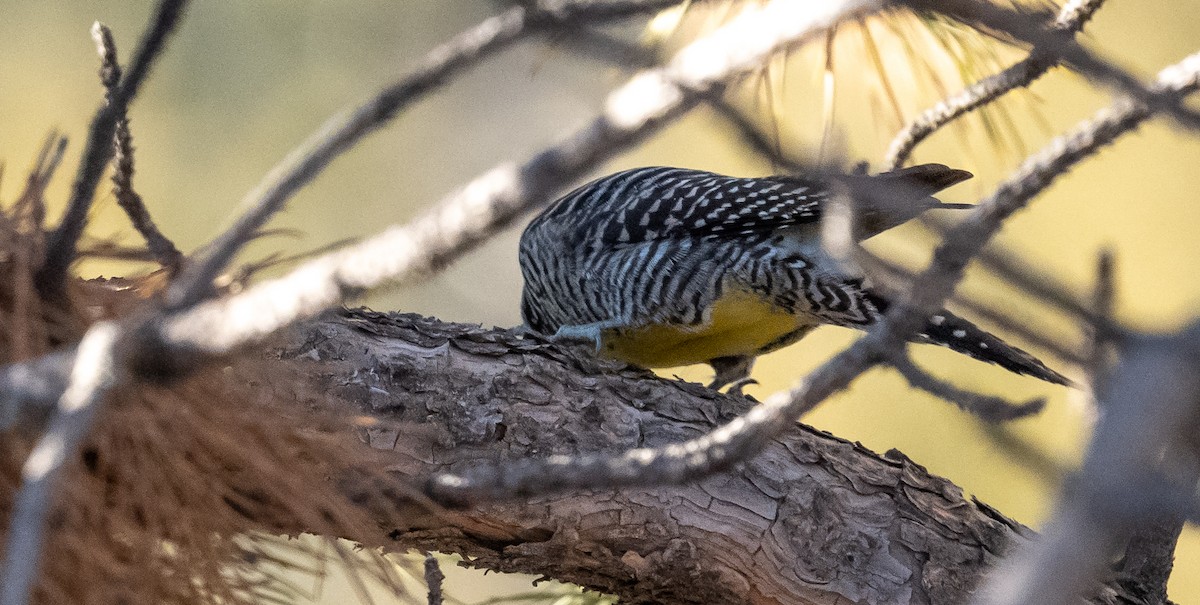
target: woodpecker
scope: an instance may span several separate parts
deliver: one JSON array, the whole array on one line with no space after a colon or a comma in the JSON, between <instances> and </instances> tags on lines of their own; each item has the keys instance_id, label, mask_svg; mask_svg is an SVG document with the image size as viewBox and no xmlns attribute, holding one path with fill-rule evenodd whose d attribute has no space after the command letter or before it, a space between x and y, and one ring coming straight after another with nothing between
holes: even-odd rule
<instances>
[{"instance_id":1,"label":"woodpecker","mask_svg":"<svg viewBox=\"0 0 1200 605\"><path fill-rule=\"evenodd\" d=\"M518 256L525 281L520 312L528 328L557 340L591 342L601 355L648 368L708 363L716 374L709 387L741 389L757 356L796 342L823 323L866 330L888 309L888 300L862 278L830 257L821 246L819 223L824 207L838 186L854 199L860 211L859 234L862 240L910 220L926 210L967 206L942 203L931 195L972 177L971 173L932 163L878 174L812 178L789 176L742 178L683 168L647 167L628 170L597 179L564 196L535 217L522 234ZM948 311L939 311L912 341L938 344L1020 374L1057 384L1068 384L1067 379L1028 354Z\"/></svg>"}]
</instances>

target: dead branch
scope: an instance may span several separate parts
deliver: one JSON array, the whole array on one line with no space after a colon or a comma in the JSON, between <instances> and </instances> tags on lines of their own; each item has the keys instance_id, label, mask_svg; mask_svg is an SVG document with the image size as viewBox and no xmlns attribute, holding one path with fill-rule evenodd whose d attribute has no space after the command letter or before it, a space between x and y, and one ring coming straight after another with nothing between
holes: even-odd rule
<instances>
[{"instance_id":1,"label":"dead branch","mask_svg":"<svg viewBox=\"0 0 1200 605\"><path fill-rule=\"evenodd\" d=\"M155 14L143 35L133 59L117 91L93 118L83 156L66 210L58 227L49 235L45 258L37 277L38 288L45 299L60 298L70 264L74 261L76 244L84 229L96 188L102 173L113 153L113 138L117 123L135 97L143 81L174 29L187 5L187 0L162 0L156 5Z\"/></svg>"},{"instance_id":2,"label":"dead branch","mask_svg":"<svg viewBox=\"0 0 1200 605\"><path fill-rule=\"evenodd\" d=\"M424 564L424 576L427 589L427 601L428 605L442 605L443 601L442 584L445 578L441 570L438 562L432 553L426 553Z\"/></svg>"},{"instance_id":3,"label":"dead branch","mask_svg":"<svg viewBox=\"0 0 1200 605\"><path fill-rule=\"evenodd\" d=\"M152 255L162 266L173 272L179 269L184 256L170 240L160 231L150 215L141 197L133 188L134 161L132 137L127 112L121 112L117 120L114 137L114 171L111 178L114 186L113 191L118 204L126 213L135 229L143 236ZM92 35L102 62L101 81L106 90L106 102L111 103L118 90L121 78L121 70L117 58L117 50L110 29L99 21L93 24Z\"/></svg>"},{"instance_id":4,"label":"dead branch","mask_svg":"<svg viewBox=\"0 0 1200 605\"><path fill-rule=\"evenodd\" d=\"M462 552L498 569L519 569L510 558L535 557L538 571L626 595L632 601L672 598L741 601L890 601L916 597L935 602L962 602L987 564L1005 551L1021 528L899 456L881 460L841 442L817 439L793 420L877 364L886 363L945 301L971 260L1009 217L1071 167L1158 112L1194 128L1200 119L1181 99L1200 86L1200 54L1190 57L1147 87L1062 35L1048 34L1020 14L955 0L940 8L964 20L1010 31L1130 95L1032 157L944 239L931 264L871 334L789 390L752 409L743 401L608 366L598 378L578 359L538 342L476 329L445 337L439 325L366 314L350 323L369 337L307 333L292 352L331 365L331 392L346 387L359 412L379 422L366 435L399 455L394 471L415 481L436 472L426 491L443 502L478 504L470 514L396 517L391 535L402 544ZM197 304L237 249L304 183L387 116L337 119L291 156L248 199L256 204L172 290L167 310L146 309L121 323L96 323L76 348L1 370L0 382L8 419L55 412L25 467L8 538L0 605L27 602L59 469L77 450L108 390L154 377L171 379L385 280L402 282L431 274L595 166L716 93L725 82L843 18L881 9L881 2L850 0L819 5L778 2L747 12L712 35L685 48L668 65L641 73L609 97L605 114L580 133L518 167L503 165L478 179L425 218L304 266L290 275L229 298ZM1124 338L1125 359L1105 400L1115 412L1098 433L1078 489L1069 495L1047 535L1011 565L1023 591L1072 600L1084 591L1097 602L1138 601L1111 586L1092 591L1105 558L1124 537L1165 516L1168 530L1190 505L1195 469L1162 466L1162 449L1115 441L1121 433L1171 435L1176 449L1194 448L1190 407L1200 389L1181 363L1198 352L1200 326L1181 336ZM37 283L46 297L62 288L105 157L96 142L107 143L184 3L163 2L127 77L96 117L69 208L52 241ZM1151 593L1174 538L1154 535L1132 550L1128 572ZM470 51L447 58L422 87L523 34L526 23L514 30L483 32ZM558 495L564 488L609 488L634 485L597 505L596 494ZM567 561L563 542L593 544L588 561ZM450 351L461 351L470 370L459 375L441 365ZM1044 595L1009 589L987 593L999 602ZM1129 411L1140 396L1151 401L1148 421ZM1186 383L1158 393L1167 370ZM354 354L322 349L353 340ZM393 111L420 95L419 91L394 99ZM378 348L397 337L405 341L396 352ZM710 516L733 532L707 531ZM529 495L534 506L504 500ZM502 360L481 369L479 357ZM1064 563L1073 549L1087 556ZM1121 486L1101 473L1115 470Z\"/></svg>"},{"instance_id":5,"label":"dead branch","mask_svg":"<svg viewBox=\"0 0 1200 605\"><path fill-rule=\"evenodd\" d=\"M757 11L748 11L713 34L688 46L663 68L642 73L610 96L606 114L565 144L542 153L521 170L505 166L486 175L425 220L382 235L348 251L310 262L287 278L260 286L234 299L209 303L167 319L152 313L138 315L121 328L100 323L84 336L84 341L101 340L110 344L108 364L117 366L92 385L83 414L60 406L30 460L42 460L38 452L62 453L63 459L77 451L97 408L109 390L134 373L175 377L201 360L188 356L200 350L208 355L223 354L386 279L419 275L449 261L538 203L545 203L555 190L690 107L723 82L758 65L775 52L847 14L879 7L864 0L814 7L777 2ZM20 512L9 536L2 605L24 605L36 573L42 535L62 460L25 475L17 497ZM77 195L55 237L51 262L44 266L38 282L44 287L62 287L100 170L108 158L104 151L87 152L76 189ZM113 101L97 114L88 148L94 150L98 141L110 142L118 115L133 95L149 61L183 5L165 3ZM168 303L168 310L193 301L207 288L206 271L221 267L248 235L235 226L207 260L201 262ZM318 136L317 146L326 149L313 155L301 148L311 167L326 164L357 137L344 138L340 148L335 133L331 140ZM232 329L208 339L189 330L216 317L223 313ZM272 203L251 211L243 226L270 216ZM286 171L282 178L298 187L314 173ZM0 381L11 384L29 367L21 367ZM34 561L28 565L13 565L15 552ZM266 304L270 312L246 314L250 306ZM79 380L72 377L61 400L65 402ZM9 410L7 417L24 416L23 410ZM379 122L367 121L361 126L370 128ZM212 323L203 331L214 335Z\"/></svg>"},{"instance_id":6,"label":"dead branch","mask_svg":"<svg viewBox=\"0 0 1200 605\"><path fill-rule=\"evenodd\" d=\"M854 0L816 10L778 2L767 11L752 11L679 52L667 66L642 73L609 96L607 113L566 141L543 152L522 167L499 166L439 204L439 208L405 227L396 227L352 247L311 261L284 277L257 285L239 295L204 303L167 317L144 317L129 331L138 333L128 356L143 372L168 371L168 366L194 362L197 354L220 355L256 341L298 319L313 314L384 281L401 282L421 277L449 262L536 205L600 161L637 142L700 101L703 93L744 72L788 44L795 44L843 15L879 7ZM30 376L29 370L37 361L0 370L0 386L30 385L39 394L54 388ZM37 408L50 402L18 391L10 401ZM20 416L26 411L19 406L5 411L8 418Z\"/></svg>"}]
</instances>

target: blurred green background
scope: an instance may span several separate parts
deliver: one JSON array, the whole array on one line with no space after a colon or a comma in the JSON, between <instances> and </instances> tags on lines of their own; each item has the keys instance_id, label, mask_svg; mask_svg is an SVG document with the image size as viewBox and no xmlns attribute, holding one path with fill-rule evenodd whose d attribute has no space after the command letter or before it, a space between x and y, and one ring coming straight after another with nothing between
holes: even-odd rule
<instances>
[{"instance_id":1,"label":"blurred green background","mask_svg":"<svg viewBox=\"0 0 1200 605\"><path fill-rule=\"evenodd\" d=\"M274 163L332 113L363 98L400 75L431 47L496 11L493 1L196 2L131 112L138 170L135 183L161 227L186 252L205 242L229 221L241 198ZM364 236L411 218L472 177L501 161L520 161L591 119L601 108L605 92L625 79L629 70L574 56L563 44L530 43L498 56L415 106L341 159L296 198L272 225L300 233L258 241L249 257L315 248L344 238ZM1086 293L1098 250L1107 245L1116 250L1120 318L1142 329L1176 329L1200 311L1200 258L1199 140L1174 133L1171 124L1159 119L1073 171L1007 225L998 242ZM151 8L148 1L0 1L0 157L6 166L0 199L11 200L49 129L58 128L73 138L65 166L77 160L87 123L101 98L89 28L97 18L113 28L124 62ZM1005 513L1035 527L1046 518L1061 478L1018 461L973 418L908 386L892 371L875 371L818 409L805 421L880 451L895 447ZM1019 139L1030 151L1108 102L1106 93L1059 69L1005 105L1013 124L992 116L1010 136L998 142L979 119L936 136L917 151L917 161L935 161L973 170L978 178L947 192L946 200L975 201L1020 160ZM411 288L374 293L365 301L376 308L415 311L450 320L507 326L518 323L519 276L515 229L501 235L436 278ZM1102 53L1144 77L1198 49L1200 2L1189 1L1111 2L1100 10L1084 38ZM918 360L962 386L1021 399L1045 394L1051 401L1043 415L1016 424L1013 431L1066 466L1076 464L1093 415L1076 396L933 347L919 347ZM897 124L867 61L861 36L845 31L835 42L836 138L848 157L878 163ZM758 80L739 95L762 116L775 106L780 144L797 155L813 158L821 140L821 48L814 44L771 72L769 97ZM769 173L772 168L745 149L723 121L700 109L603 170L664 163L745 175ZM827 327L792 348L760 359L751 393L761 396L785 387L858 336L848 331ZM903 28L872 24L906 117L937 100L936 88L898 52L896 32L922 32L911 20ZM1075 342L1070 325L977 271L962 289ZM1200 602L1200 533L1189 527L1182 541L1170 592L1177 602ZM137 244L110 193L103 193L95 210L91 234ZM917 229L903 229L871 245L905 259L921 259L929 243ZM452 594L474 600L497 591L494 576L457 576L447 585ZM955 85L954 70L964 62L941 50L918 50ZM87 275L120 275L145 269L135 264L89 262L80 269ZM71 170L63 170L47 197L61 208ZM692 380L707 380L707 368L671 372ZM1019 56L1000 48L999 59Z\"/></svg>"}]
</instances>

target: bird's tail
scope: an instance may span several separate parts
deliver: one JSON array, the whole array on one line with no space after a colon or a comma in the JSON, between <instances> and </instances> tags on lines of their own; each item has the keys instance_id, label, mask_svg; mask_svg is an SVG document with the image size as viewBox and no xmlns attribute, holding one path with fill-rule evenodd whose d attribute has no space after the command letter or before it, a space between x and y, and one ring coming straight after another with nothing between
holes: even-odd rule
<instances>
[{"instance_id":1,"label":"bird's tail","mask_svg":"<svg viewBox=\"0 0 1200 605\"><path fill-rule=\"evenodd\" d=\"M1072 384L1066 377L1049 368L1042 362L1027 352L1006 343L999 338L985 331L969 321L943 310L936 315L932 316L923 333L914 341L936 343L979 360L995 364L1015 373L1034 377L1054 384L1067 385Z\"/></svg>"}]
</instances>

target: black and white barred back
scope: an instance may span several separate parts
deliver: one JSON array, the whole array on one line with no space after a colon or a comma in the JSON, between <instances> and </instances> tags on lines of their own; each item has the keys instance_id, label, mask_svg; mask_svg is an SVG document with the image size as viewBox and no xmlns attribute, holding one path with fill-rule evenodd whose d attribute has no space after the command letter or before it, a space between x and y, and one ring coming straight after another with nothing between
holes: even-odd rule
<instances>
[{"instance_id":1,"label":"black and white barred back","mask_svg":"<svg viewBox=\"0 0 1200 605\"><path fill-rule=\"evenodd\" d=\"M532 221L520 239L520 263L525 279L521 313L528 327L550 336L568 329L596 326L613 331L655 325L703 326L715 302L731 289L754 293L800 319L796 332L764 346L756 355L793 342L819 323L863 329L875 322L886 309L888 303L826 256L819 243L818 223L831 186L823 180L790 177L740 178L681 168L649 167L624 171L595 180L564 196ZM934 163L872 176L841 177L861 210L860 228L865 238L903 223L931 208L959 206L942 204L931 195L972 175ZM1067 380L1029 355L960 318L945 312L935 316L917 342L932 342L1019 373L1064 385Z\"/></svg>"}]
</instances>

